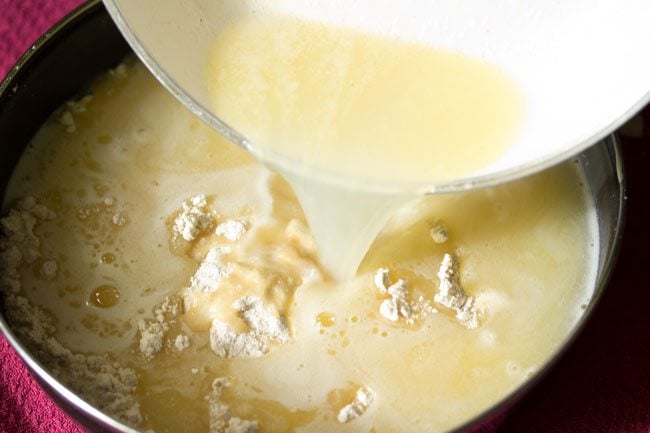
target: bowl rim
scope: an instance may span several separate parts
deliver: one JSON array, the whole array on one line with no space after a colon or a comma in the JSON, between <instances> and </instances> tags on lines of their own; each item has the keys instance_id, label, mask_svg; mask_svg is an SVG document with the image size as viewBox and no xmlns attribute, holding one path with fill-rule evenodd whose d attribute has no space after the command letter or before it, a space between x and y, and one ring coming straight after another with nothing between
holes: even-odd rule
<instances>
[{"instance_id":1,"label":"bowl rim","mask_svg":"<svg viewBox=\"0 0 650 433\"><path fill-rule=\"evenodd\" d=\"M548 356L542 367L533 375L492 405L446 433L460 433L474 429L506 412L519 401L552 370L582 332L598 305L613 272L621 248L626 216L626 180L620 143L614 134L604 138L600 143L611 150L611 161L614 165L618 183L618 199L617 220L612 229L612 245L610 254L606 255L603 263L599 264L602 271L595 281L593 293L585 310L572 326L571 330L559 344L556 350ZM78 409L86 416L117 432L130 433L139 433L141 431L116 420L90 404L56 379L30 352L20 341L10 328L0 308L0 332L7 340L38 382L42 381L54 390L68 403ZM35 55L56 43L58 35L69 30L92 14L101 11L102 0L89 0L76 8L55 24L22 55L0 83L0 102L13 89L24 70L29 68ZM61 409L79 424L79 420L65 408Z\"/></svg>"}]
</instances>

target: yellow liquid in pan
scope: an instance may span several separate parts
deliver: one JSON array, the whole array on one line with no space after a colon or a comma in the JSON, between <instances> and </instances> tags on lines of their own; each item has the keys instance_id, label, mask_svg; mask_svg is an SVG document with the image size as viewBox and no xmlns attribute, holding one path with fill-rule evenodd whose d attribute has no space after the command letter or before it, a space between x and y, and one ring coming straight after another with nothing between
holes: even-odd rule
<instances>
[{"instance_id":1,"label":"yellow liquid in pan","mask_svg":"<svg viewBox=\"0 0 650 433\"><path fill-rule=\"evenodd\" d=\"M192 116L138 64L128 63L123 75L109 74L92 87L93 98L84 112L74 114L76 131L70 134L55 115L36 136L15 171L5 197L5 208L23 195L37 195L58 217L39 226L43 257L56 258L59 268L55 281L45 280L29 266L21 270L25 297L49 310L57 318L56 338L72 350L87 353L113 353L116 361L134 368L139 377L137 396L146 420L140 431L151 428L160 433L203 433L209 430L207 393L214 378L228 376L237 381L222 397L236 416L259 420L262 433L306 432L403 433L447 431L490 407L541 368L564 341L591 295L598 256L597 216L578 169L572 163L499 187L452 195L424 197L395 214L369 251L356 278L343 283L304 285L291 297L288 316L293 340L258 359L220 359L210 349L205 331L192 331L197 318L214 319L210 303L200 303L179 318L170 338L181 332L191 337L191 347L181 352L167 346L152 360L144 363L138 349L138 321L153 317L153 307L186 288L199 264L170 248L167 220L190 195L207 193L221 219L245 217L252 222L245 241L261 248L275 235L282 236L290 220L304 218L288 186L241 149L231 145ZM381 299L372 281L376 269L389 266L393 278L406 278L413 293L432 299L438 287L436 275L443 253L459 252L463 285L470 294L485 301L486 314L477 330L468 330L443 308L414 327L387 321L378 312ZM375 390L375 401L364 416L342 426L335 417L360 384ZM102 309L87 301L95 288L108 284L120 289L119 303ZM448 228L449 241L436 244L428 233L439 220ZM120 210L129 218L122 227L111 223L112 216ZM79 219L79 210L91 210L89 218Z\"/></svg>"}]
</instances>

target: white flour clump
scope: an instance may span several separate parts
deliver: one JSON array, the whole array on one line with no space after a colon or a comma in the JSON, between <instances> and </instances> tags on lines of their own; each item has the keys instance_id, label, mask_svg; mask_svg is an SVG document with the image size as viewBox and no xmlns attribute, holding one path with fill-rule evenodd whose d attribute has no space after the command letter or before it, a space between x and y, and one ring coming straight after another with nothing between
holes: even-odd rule
<instances>
[{"instance_id":1,"label":"white flour clump","mask_svg":"<svg viewBox=\"0 0 650 433\"><path fill-rule=\"evenodd\" d=\"M465 326L470 329L474 329L478 327L479 323L479 310L475 305L475 298L467 295L460 283L457 260L449 254L445 254L438 272L439 284L439 292L434 296L434 301L439 303L454 311L458 320Z\"/></svg>"},{"instance_id":2,"label":"white flour clump","mask_svg":"<svg viewBox=\"0 0 650 433\"><path fill-rule=\"evenodd\" d=\"M233 306L238 312L245 324L250 328L249 332L236 334L229 325L216 319L212 323L210 331L210 339L211 347L216 355L225 358L249 358L260 357L269 351L269 340L279 343L285 343L289 341L290 335L286 320L277 314L273 308L265 306L261 299L251 296L247 296L236 301Z\"/></svg>"},{"instance_id":3,"label":"white flour clump","mask_svg":"<svg viewBox=\"0 0 650 433\"><path fill-rule=\"evenodd\" d=\"M380 277L384 279L381 286L377 286L382 294L389 295L390 299L384 299L379 307L379 313L387 319L396 322L400 317L409 320L413 311L407 299L408 294L408 290L406 286L406 281L400 279L386 288L386 284L388 277L388 269L381 268L375 276L375 285Z\"/></svg>"},{"instance_id":4,"label":"white flour clump","mask_svg":"<svg viewBox=\"0 0 650 433\"><path fill-rule=\"evenodd\" d=\"M164 335L167 330L167 326L163 323L154 322L141 320L139 323L140 336L139 347L140 351L145 358L146 359L150 359L162 349Z\"/></svg>"},{"instance_id":5,"label":"white flour clump","mask_svg":"<svg viewBox=\"0 0 650 433\"><path fill-rule=\"evenodd\" d=\"M228 249L223 247L216 247L209 250L205 258L201 263L199 267L191 279L189 290L208 293L218 291L221 281L229 277L233 270L232 264L226 263L222 260L222 255L228 252Z\"/></svg>"},{"instance_id":6,"label":"white flour clump","mask_svg":"<svg viewBox=\"0 0 650 433\"><path fill-rule=\"evenodd\" d=\"M212 323L210 330L210 342L212 350L217 356L225 358L255 358L260 357L268 352L268 344L266 338L260 338L252 332L238 334L233 331L229 325L215 319Z\"/></svg>"},{"instance_id":7,"label":"white flour clump","mask_svg":"<svg viewBox=\"0 0 650 433\"><path fill-rule=\"evenodd\" d=\"M125 213L123 212L116 212L112 217L112 222L117 226L124 226L127 222L127 217Z\"/></svg>"},{"instance_id":8,"label":"white flour clump","mask_svg":"<svg viewBox=\"0 0 650 433\"><path fill-rule=\"evenodd\" d=\"M73 115L70 111L66 110L67 111L63 111L59 119L59 123L65 127L66 132L70 133L74 133L76 130L76 126Z\"/></svg>"},{"instance_id":9,"label":"white flour clump","mask_svg":"<svg viewBox=\"0 0 650 433\"><path fill-rule=\"evenodd\" d=\"M178 351L182 351L188 348L190 343L189 344L189 339L190 338L185 335L179 334L174 341L174 346Z\"/></svg>"},{"instance_id":10,"label":"white flour clump","mask_svg":"<svg viewBox=\"0 0 650 433\"><path fill-rule=\"evenodd\" d=\"M437 311L430 303L421 296L415 301L408 301L409 293L406 281L402 279L398 279L395 283L390 284L390 277L388 268L380 268L375 274L374 279L374 283L381 294L390 296L388 299L384 299L380 305L379 311L382 316L387 319L394 322L403 319L409 324L413 324L417 320L423 319L427 315Z\"/></svg>"},{"instance_id":11,"label":"white flour clump","mask_svg":"<svg viewBox=\"0 0 650 433\"><path fill-rule=\"evenodd\" d=\"M56 277L58 266L56 260L50 260L43 262L39 273L47 280L52 280Z\"/></svg>"},{"instance_id":12,"label":"white flour clump","mask_svg":"<svg viewBox=\"0 0 650 433\"><path fill-rule=\"evenodd\" d=\"M227 220L217 226L215 230L215 234L222 236L231 241L236 241L240 239L247 232L247 227L245 223L241 221L235 220Z\"/></svg>"},{"instance_id":13,"label":"white flour clump","mask_svg":"<svg viewBox=\"0 0 650 433\"><path fill-rule=\"evenodd\" d=\"M232 416L230 407L221 401L221 396L222 390L230 385L230 379L221 377L214 380L212 384L212 389L206 398L209 405L209 433L258 433L258 423L255 421L244 420L240 418Z\"/></svg>"},{"instance_id":14,"label":"white flour clump","mask_svg":"<svg viewBox=\"0 0 650 433\"><path fill-rule=\"evenodd\" d=\"M14 208L9 211L8 215L0 220L0 225L3 236L0 242L2 273L0 283L3 289L13 292L18 292L21 288L19 269L23 264L31 264L40 257L40 240L34 232L37 222L55 219L54 213L44 206L36 203L35 197L29 196L19 201Z\"/></svg>"},{"instance_id":15,"label":"white flour clump","mask_svg":"<svg viewBox=\"0 0 650 433\"><path fill-rule=\"evenodd\" d=\"M149 360L162 349L164 344L166 335L170 328L170 325L175 322L175 318L179 313L179 309L178 302L167 297L161 305L154 310L154 320L141 320L138 325L140 331L139 350L145 359ZM189 340L186 336L178 335L175 339L171 340L169 346L174 347L181 352L189 346Z\"/></svg>"},{"instance_id":16,"label":"white flour clump","mask_svg":"<svg viewBox=\"0 0 650 433\"><path fill-rule=\"evenodd\" d=\"M93 100L93 95L86 95L80 99L66 102L66 106L73 114L77 114L86 112L88 104Z\"/></svg>"},{"instance_id":17,"label":"white flour clump","mask_svg":"<svg viewBox=\"0 0 650 433\"><path fill-rule=\"evenodd\" d=\"M266 306L259 298L252 296L246 296L235 302L234 306L239 312L241 317L254 333L268 338L279 343L285 343L289 341L290 337L288 328L286 322L282 317L278 316L274 309Z\"/></svg>"},{"instance_id":18,"label":"white flour clump","mask_svg":"<svg viewBox=\"0 0 650 433\"><path fill-rule=\"evenodd\" d=\"M66 102L65 107L59 118L59 122L64 126L67 133L72 133L76 132L76 125L74 117L74 114L78 114L83 113L87 111L87 106L93 99L92 95L88 95L78 100Z\"/></svg>"},{"instance_id":19,"label":"white flour clump","mask_svg":"<svg viewBox=\"0 0 650 433\"><path fill-rule=\"evenodd\" d=\"M442 224L438 224L430 230L430 235L434 242L440 244L445 243L448 239L448 232L447 228L443 225Z\"/></svg>"},{"instance_id":20,"label":"white flour clump","mask_svg":"<svg viewBox=\"0 0 650 433\"><path fill-rule=\"evenodd\" d=\"M0 288L4 293L5 309L7 321L15 333L37 359L60 381L78 393L92 405L121 421L134 426L139 425L143 420L138 402L134 395L137 382L137 374L131 369L122 367L107 355L86 355L72 352L61 344L53 335L56 330L53 317L46 310L31 304L28 299L18 294L21 289L20 270L23 266L31 264L40 257L40 240L34 232L38 222L54 219L55 215L43 205L37 204L33 197L27 197L16 204L0 222L3 234L0 244L0 264L2 268L2 278L0 282ZM55 261L44 261L40 272L45 276L55 276L57 268Z\"/></svg>"},{"instance_id":21,"label":"white flour clump","mask_svg":"<svg viewBox=\"0 0 650 433\"><path fill-rule=\"evenodd\" d=\"M212 226L214 217L213 213L207 210L207 199L205 194L200 194L183 202L181 212L174 221L173 228L174 232L188 242L193 240L202 232Z\"/></svg>"},{"instance_id":22,"label":"white flour clump","mask_svg":"<svg viewBox=\"0 0 650 433\"><path fill-rule=\"evenodd\" d=\"M357 390L354 400L349 404L343 407L338 413L337 418L340 423L347 423L363 415L373 401L374 400L372 392L368 387L362 387Z\"/></svg>"}]
</instances>

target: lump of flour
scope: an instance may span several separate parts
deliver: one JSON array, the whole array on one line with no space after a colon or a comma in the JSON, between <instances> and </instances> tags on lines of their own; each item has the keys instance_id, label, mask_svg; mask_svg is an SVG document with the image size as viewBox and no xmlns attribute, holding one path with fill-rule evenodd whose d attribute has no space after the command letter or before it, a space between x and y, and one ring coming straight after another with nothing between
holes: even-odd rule
<instances>
[{"instance_id":1,"label":"lump of flour","mask_svg":"<svg viewBox=\"0 0 650 433\"><path fill-rule=\"evenodd\" d=\"M198 261L198 266L184 290L183 305L191 321L201 327L209 327L210 348L218 356L224 358L253 358L260 357L269 352L274 344L283 344L291 339L286 317L293 293L297 287L322 279L318 264L310 252L308 227L296 220L289 222L284 230L271 231L263 229L253 231L250 218L242 216L233 218L221 220L212 233L206 233L191 258ZM242 322L245 327L243 333L238 327ZM201 254L206 254L202 260L198 260ZM226 310L222 316L217 312Z\"/></svg>"},{"instance_id":2,"label":"lump of flour","mask_svg":"<svg viewBox=\"0 0 650 433\"><path fill-rule=\"evenodd\" d=\"M140 353L146 360L150 360L159 352L163 349L171 326L176 322L176 318L179 313L179 304L177 300L166 296L164 302L154 309L154 320L141 320L138 325L140 333L139 346ZM168 340L168 346L178 351L182 351L189 347L189 338L184 335L180 334Z\"/></svg>"},{"instance_id":3,"label":"lump of flour","mask_svg":"<svg viewBox=\"0 0 650 433\"><path fill-rule=\"evenodd\" d=\"M388 320L395 322L401 319L408 324L412 324L416 321L422 319L431 313L438 312L428 301L421 296L414 300L409 300L409 291L405 280L399 279L391 284L389 269L385 268L381 268L374 274L374 284L381 294L389 297L383 300L380 305L379 311L382 316Z\"/></svg>"},{"instance_id":4,"label":"lump of flour","mask_svg":"<svg viewBox=\"0 0 650 433\"><path fill-rule=\"evenodd\" d=\"M14 208L10 209L7 216L0 220L0 227L2 231L2 237L0 241L0 263L3 272L0 281L3 290L15 293L21 289L19 270L21 266L32 263L41 257L40 250L40 240L34 231L37 224L43 221L55 219L54 213L46 207L37 203L34 197L29 196L17 202ZM56 264L49 261L42 264L47 269L42 269L49 276L52 272L56 273Z\"/></svg>"},{"instance_id":5,"label":"lump of flour","mask_svg":"<svg viewBox=\"0 0 650 433\"><path fill-rule=\"evenodd\" d=\"M230 407L221 401L221 395L224 388L230 386L230 379L222 377L214 380L212 384L212 388L206 399L209 405L209 433L258 433L258 423L255 421L244 420L233 416Z\"/></svg>"},{"instance_id":6,"label":"lump of flour","mask_svg":"<svg viewBox=\"0 0 650 433\"><path fill-rule=\"evenodd\" d=\"M210 330L210 340L211 348L217 356L225 358L249 358L260 357L269 351L269 341L280 343L285 343L289 341L290 335L288 327L284 318L278 315L274 309L265 305L259 297L247 296L237 300L233 306L237 310L240 317L251 330L245 333L235 333L229 325L216 319L212 323Z\"/></svg>"},{"instance_id":7,"label":"lump of flour","mask_svg":"<svg viewBox=\"0 0 650 433\"><path fill-rule=\"evenodd\" d=\"M413 312L411 305L407 299L408 293L406 282L401 279L392 284L390 283L389 272L387 268L381 268L376 273L374 279L375 284L381 293L390 296L388 299L383 300L380 306L380 314L387 319L392 321L396 321L401 318L409 320Z\"/></svg>"},{"instance_id":8,"label":"lump of flour","mask_svg":"<svg viewBox=\"0 0 650 433\"><path fill-rule=\"evenodd\" d=\"M242 236L247 232L247 226L245 222L237 220L226 220L218 225L215 230L215 234L222 236L227 239L231 241L236 241L242 238Z\"/></svg>"},{"instance_id":9,"label":"lump of flour","mask_svg":"<svg viewBox=\"0 0 650 433\"><path fill-rule=\"evenodd\" d=\"M458 268L458 259L449 254L445 254L442 261L437 275L439 279L439 288L438 292L434 297L434 301L437 302L454 311L457 319L465 326L470 329L474 329L478 327L479 323L479 310L475 304L475 298L467 295L460 283L460 278Z\"/></svg>"},{"instance_id":10,"label":"lump of flour","mask_svg":"<svg viewBox=\"0 0 650 433\"><path fill-rule=\"evenodd\" d=\"M430 231L430 235L432 239L435 243L440 244L445 243L449 237L447 228L443 224L439 223L433 227Z\"/></svg>"},{"instance_id":11,"label":"lump of flour","mask_svg":"<svg viewBox=\"0 0 650 433\"><path fill-rule=\"evenodd\" d=\"M189 199L183 202L181 212L175 219L173 225L174 234L181 237L186 241L192 241L202 232L210 228L213 224L215 214L207 209L207 198L205 194L200 194Z\"/></svg>"},{"instance_id":12,"label":"lump of flour","mask_svg":"<svg viewBox=\"0 0 650 433\"><path fill-rule=\"evenodd\" d=\"M221 257L229 251L224 247L216 247L210 249L194 275L192 276L189 289L193 291L208 293L218 291L221 281L229 277L233 271L233 267L231 263L225 262Z\"/></svg>"},{"instance_id":13,"label":"lump of flour","mask_svg":"<svg viewBox=\"0 0 650 433\"><path fill-rule=\"evenodd\" d=\"M357 418L365 413L368 408L372 403L374 399L372 392L368 387L361 387L356 392L354 400L340 410L337 416L337 420L341 423L347 423Z\"/></svg>"},{"instance_id":14,"label":"lump of flour","mask_svg":"<svg viewBox=\"0 0 650 433\"><path fill-rule=\"evenodd\" d=\"M76 129L75 115L78 114L83 113L87 111L87 106L93 99L92 95L88 95L78 100L66 102L63 110L60 115L59 119L59 123L64 126L67 133L72 133L76 132L77 128Z\"/></svg>"}]
</instances>

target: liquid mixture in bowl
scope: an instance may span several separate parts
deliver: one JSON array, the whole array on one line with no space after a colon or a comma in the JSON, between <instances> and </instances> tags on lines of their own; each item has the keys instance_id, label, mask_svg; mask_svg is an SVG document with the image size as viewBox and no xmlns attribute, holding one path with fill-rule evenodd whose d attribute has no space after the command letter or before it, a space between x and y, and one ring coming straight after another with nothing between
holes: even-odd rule
<instances>
[{"instance_id":1,"label":"liquid mixture in bowl","mask_svg":"<svg viewBox=\"0 0 650 433\"><path fill-rule=\"evenodd\" d=\"M523 383L562 345L592 294L598 247L596 212L578 164L569 163L508 185L466 193L418 198L396 212L370 248L354 278L336 283L321 265L317 249L297 199L285 181L200 123L167 93L138 62L129 60L96 81L87 93L60 108L38 132L16 168L5 196L2 246L2 285L8 322L24 344L63 383L112 417L144 431L167 432L444 432L487 409Z\"/></svg>"}]
</instances>

